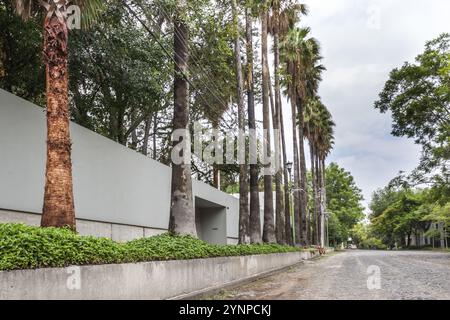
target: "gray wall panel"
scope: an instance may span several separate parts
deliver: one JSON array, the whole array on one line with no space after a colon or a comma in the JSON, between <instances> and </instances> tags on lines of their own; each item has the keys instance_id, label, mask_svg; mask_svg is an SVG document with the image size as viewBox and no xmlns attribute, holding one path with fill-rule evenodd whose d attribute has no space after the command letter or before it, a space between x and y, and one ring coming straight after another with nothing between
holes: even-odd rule
<instances>
[{"instance_id":1,"label":"gray wall panel","mask_svg":"<svg viewBox=\"0 0 450 320\"><path fill-rule=\"evenodd\" d=\"M170 168L80 126L72 123L71 128L73 147L73 157L74 193L77 218L157 228L167 228L169 219L170 189L171 172ZM3 90L0 90L0 208L26 212L41 213L42 207L44 183L46 126L44 110ZM195 180L193 188L194 195L228 208L227 213L227 237L237 237L238 227L238 199Z\"/></svg>"}]
</instances>

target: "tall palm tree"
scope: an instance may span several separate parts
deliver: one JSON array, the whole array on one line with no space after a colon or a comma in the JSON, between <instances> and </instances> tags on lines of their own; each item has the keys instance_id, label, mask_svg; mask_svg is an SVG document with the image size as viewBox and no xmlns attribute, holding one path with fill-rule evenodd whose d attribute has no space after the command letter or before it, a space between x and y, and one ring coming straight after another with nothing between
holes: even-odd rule
<instances>
[{"instance_id":1,"label":"tall palm tree","mask_svg":"<svg viewBox=\"0 0 450 320\"><path fill-rule=\"evenodd\" d=\"M314 203L314 215L313 238L315 243L322 246L324 245L324 231L326 195L325 184L325 159L331 150L333 145L333 131L334 123L331 114L323 104L318 96L308 102L307 109L305 113L305 123L304 125L306 137L308 138L310 149L312 179Z\"/></svg>"},{"instance_id":2,"label":"tall palm tree","mask_svg":"<svg viewBox=\"0 0 450 320\"><path fill-rule=\"evenodd\" d=\"M247 60L246 73L248 116L248 120L250 135L250 181L249 185L250 189L250 202L249 229L250 239L251 243L260 243L262 240L261 235L260 212L258 176L258 165L256 162L257 149L256 142L256 127L254 85L254 59L253 36L253 24L252 9L249 2L248 4L247 2L245 11L246 25L246 54Z\"/></svg>"},{"instance_id":3,"label":"tall palm tree","mask_svg":"<svg viewBox=\"0 0 450 320\"><path fill-rule=\"evenodd\" d=\"M261 41L262 73L262 93L263 115L264 143L263 142L264 156L271 158L270 118L269 93L269 85L268 54L268 1L263 1L260 13L261 27ZM271 164L265 165L266 168L264 176L264 213L263 236L263 242L275 242L274 211L273 205L272 176L270 172L269 173Z\"/></svg>"},{"instance_id":4,"label":"tall palm tree","mask_svg":"<svg viewBox=\"0 0 450 320\"><path fill-rule=\"evenodd\" d=\"M280 57L283 62L283 85L286 89L286 93L291 105L293 141L293 151L294 169L293 186L294 232L294 243L300 244L300 219L301 215L300 210L300 197L299 193L300 189L299 156L297 134L297 118L296 97L297 93L295 89L295 84L297 80L296 64L297 57L298 59L296 44L296 36L293 32L289 31L283 40L280 44Z\"/></svg>"},{"instance_id":5,"label":"tall palm tree","mask_svg":"<svg viewBox=\"0 0 450 320\"><path fill-rule=\"evenodd\" d=\"M309 242L309 223L307 202L308 202L306 174L306 164L303 137L304 108L308 100L308 90L310 86L311 74L320 58L320 48L316 39L310 37L310 28L295 28L290 30L285 40L284 46L290 50L289 58L291 63L291 67L287 72L289 73L292 83L293 90L295 94L295 102L297 109L298 122L299 160L300 184L299 188L300 194L300 204L301 222L300 243L306 246Z\"/></svg>"},{"instance_id":6,"label":"tall palm tree","mask_svg":"<svg viewBox=\"0 0 450 320\"><path fill-rule=\"evenodd\" d=\"M245 131L245 121L244 98L243 77L242 73L241 52L239 17L237 2L236 0L232 0L232 6L235 37L234 41L235 47L236 72L237 90L238 116L238 125L240 133L243 135ZM245 161L244 163L240 163L239 167L240 171L239 176L239 189L240 195L239 200L240 204L239 211L239 243L243 244L247 242L249 231L248 232L249 224L249 210L248 193L249 189L248 184L248 173L246 159L240 159Z\"/></svg>"},{"instance_id":7,"label":"tall palm tree","mask_svg":"<svg viewBox=\"0 0 450 320\"><path fill-rule=\"evenodd\" d=\"M298 117L299 123L298 137L299 143L298 163L293 165L299 166L299 184L298 189L299 193L300 217L300 226L299 243L305 245L309 243L308 234L307 205L306 166L303 141L303 120L304 112L303 107L306 100L307 73L312 60L318 53L318 45L316 39L308 37L310 32L309 28L295 28L290 30L282 43L283 53L283 58L286 63L286 72L289 77L290 94L292 102L297 109L293 116ZM295 126L292 130L297 131L297 123L295 120Z\"/></svg>"},{"instance_id":8,"label":"tall palm tree","mask_svg":"<svg viewBox=\"0 0 450 320\"><path fill-rule=\"evenodd\" d=\"M181 137L187 145L185 149L190 149L190 143L188 126L189 124L189 83L187 77L188 68L189 50L188 42L189 40L189 33L188 26L185 20L186 14L186 0L179 0L175 9L174 18L174 60L175 64L174 77L174 104L173 127L174 131L180 129L184 130L184 135ZM180 234L188 234L196 237L197 236L193 203L191 171L191 160L182 150L179 155L184 160L177 162L172 161L171 203L170 212L169 232ZM180 142L174 140L173 148Z\"/></svg>"},{"instance_id":9,"label":"tall palm tree","mask_svg":"<svg viewBox=\"0 0 450 320\"><path fill-rule=\"evenodd\" d=\"M289 174L287 168L283 168L288 161L286 153L286 145L284 131L284 126L282 112L280 76L280 39L283 39L287 33L299 20L300 14L307 15L307 9L305 5L300 4L294 0L283 1L277 0L271 0L271 15L269 16L268 25L269 31L273 38L274 68L275 98L274 119L273 124L274 132L280 132L280 136L274 135L276 139L281 139L282 156L283 162L279 160L281 164L280 170L276 172L275 176L276 194L276 202L277 240L283 237L283 242L292 243L291 216L290 218L291 209L288 183L289 179ZM284 190L284 219L282 219L282 204L281 187L282 173L285 181ZM280 224L284 220L285 227L284 234L280 230L282 227ZM281 152L279 150L275 150L277 155ZM281 159L281 155L277 156ZM275 144L276 147L280 144Z\"/></svg>"},{"instance_id":10,"label":"tall palm tree","mask_svg":"<svg viewBox=\"0 0 450 320\"><path fill-rule=\"evenodd\" d=\"M73 189L71 154L71 144L69 124L68 87L68 6L77 5L83 10L86 17L93 17L102 5L101 0L13 0L17 14L26 20L34 13L40 11L44 12L43 33L44 42L43 53L44 62L46 66L46 102L47 124L47 156L43 212L40 226L47 227L59 227L68 226L74 230L76 229ZM89 18L83 20L88 22Z\"/></svg>"},{"instance_id":11,"label":"tall palm tree","mask_svg":"<svg viewBox=\"0 0 450 320\"><path fill-rule=\"evenodd\" d=\"M334 141L334 123L331 114L326 107L322 105L322 109L319 130L317 148L318 180L319 190L319 224L319 243L323 248L325 245L325 230L326 200L325 173L325 159L329 154L333 147Z\"/></svg>"}]
</instances>

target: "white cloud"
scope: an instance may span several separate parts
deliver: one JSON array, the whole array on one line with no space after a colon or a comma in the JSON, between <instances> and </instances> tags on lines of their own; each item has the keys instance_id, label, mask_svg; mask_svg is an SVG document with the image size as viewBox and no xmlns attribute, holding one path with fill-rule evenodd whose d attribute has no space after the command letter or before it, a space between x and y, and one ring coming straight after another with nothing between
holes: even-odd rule
<instances>
[{"instance_id":1,"label":"white cloud","mask_svg":"<svg viewBox=\"0 0 450 320\"><path fill-rule=\"evenodd\" d=\"M443 32L450 32L450 0L411 0L407 1L391 0L304 0L311 10L309 16L304 18L302 24L310 26L313 34L321 43L323 49L324 63L327 68L320 91L323 100L333 114L336 124L336 146L329 160L334 161L352 172L358 185L362 188L367 204L373 191L384 186L401 170L411 170L418 163L420 148L409 139L391 137L391 120L389 115L379 113L373 106L391 70L402 65L405 61L409 61L422 52L426 41L433 39ZM291 141L290 107L286 103L284 110L287 133L287 141Z\"/></svg>"}]
</instances>

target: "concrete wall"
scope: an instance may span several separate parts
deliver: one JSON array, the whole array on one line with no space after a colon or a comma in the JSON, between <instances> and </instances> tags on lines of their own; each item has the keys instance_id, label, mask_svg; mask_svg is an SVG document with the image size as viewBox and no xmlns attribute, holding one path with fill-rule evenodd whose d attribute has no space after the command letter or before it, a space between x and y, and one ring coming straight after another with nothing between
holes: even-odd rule
<instances>
[{"instance_id":1,"label":"concrete wall","mask_svg":"<svg viewBox=\"0 0 450 320\"><path fill-rule=\"evenodd\" d=\"M308 252L297 252L293 253L204 259L114 265L84 266L80 267L13 271L9 272L4 271L0 272L0 299L59 299L160 299L179 298L209 290L215 289L298 263L304 259L310 259L318 255Z\"/></svg>"},{"instance_id":2,"label":"concrete wall","mask_svg":"<svg viewBox=\"0 0 450 320\"><path fill-rule=\"evenodd\" d=\"M167 228L169 221L170 189L171 173L170 168L82 127L72 123L71 128L73 147L73 160L74 192L76 213L80 221L91 221L101 223L110 223L117 234L125 232L139 234L140 228L132 230L132 226L159 230ZM44 185L46 126L44 110L3 90L0 90L0 209L40 214L42 209ZM239 205L237 199L198 181L193 181L193 190L195 197L207 200L225 208L226 214L226 237L233 239L238 237L238 217ZM90 224L87 229L95 227ZM121 239L129 237L117 236Z\"/></svg>"},{"instance_id":3,"label":"concrete wall","mask_svg":"<svg viewBox=\"0 0 450 320\"><path fill-rule=\"evenodd\" d=\"M78 233L82 235L108 238L118 242L127 242L138 238L154 236L168 231L165 229L159 229L117 224L113 223L92 221L81 219L76 219ZM41 215L37 214L0 210L0 223L24 223L33 226L40 226Z\"/></svg>"}]
</instances>

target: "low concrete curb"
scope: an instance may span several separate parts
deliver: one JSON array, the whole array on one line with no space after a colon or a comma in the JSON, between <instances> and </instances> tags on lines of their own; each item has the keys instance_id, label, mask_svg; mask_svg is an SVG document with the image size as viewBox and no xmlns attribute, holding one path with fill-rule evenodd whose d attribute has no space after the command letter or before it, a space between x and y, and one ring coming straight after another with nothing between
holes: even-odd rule
<instances>
[{"instance_id":1,"label":"low concrete curb","mask_svg":"<svg viewBox=\"0 0 450 320\"><path fill-rule=\"evenodd\" d=\"M10 271L0 271L0 299L55 299L59 300L76 299L176 299L189 297L256 277L297 264L303 260L309 260L320 255L316 252L295 252L289 253L233 257L172 261L159 261L131 264L93 265L89 266Z\"/></svg>"}]
</instances>

